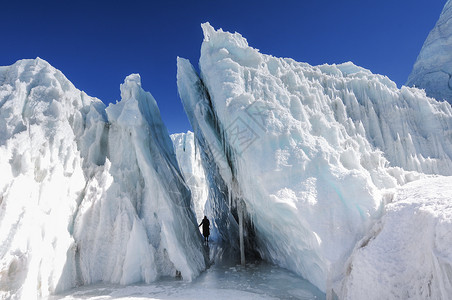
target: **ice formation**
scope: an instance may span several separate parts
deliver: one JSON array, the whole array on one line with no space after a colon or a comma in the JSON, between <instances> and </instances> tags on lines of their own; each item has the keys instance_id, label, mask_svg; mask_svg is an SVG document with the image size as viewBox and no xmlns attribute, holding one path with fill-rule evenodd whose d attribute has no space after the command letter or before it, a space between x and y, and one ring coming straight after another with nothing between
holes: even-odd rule
<instances>
[{"instance_id":1,"label":"ice formation","mask_svg":"<svg viewBox=\"0 0 452 300\"><path fill-rule=\"evenodd\" d=\"M44 294L48 291L63 289L69 287L60 279L71 277L73 273L66 264L68 257L75 253L76 246L71 235L73 228L73 219L85 185L85 181L81 158L76 140L80 137L84 127L83 120L91 104L93 109L104 104L79 91L60 73L41 59L18 62L12 66L0 68L0 151L1 185L0 232L1 258L0 262L1 274L0 281L2 298L12 297L30 299L36 298L36 287Z\"/></svg>"},{"instance_id":2,"label":"ice formation","mask_svg":"<svg viewBox=\"0 0 452 300\"><path fill-rule=\"evenodd\" d=\"M60 72L41 59L19 61L12 66L0 68L0 185L0 292L2 298L33 299L76 286L99 281L126 284L134 282L149 282L160 276L176 276L176 269L188 281L205 268L205 259L190 200L190 192L183 180L176 161L171 141L163 124L155 101L151 95L142 90L139 75L130 75L121 86L121 101L106 108L100 100L90 97L76 89Z\"/></svg>"},{"instance_id":3,"label":"ice formation","mask_svg":"<svg viewBox=\"0 0 452 300\"><path fill-rule=\"evenodd\" d=\"M408 86L415 86L424 89L428 96L436 98L438 100L446 100L452 104L452 58L450 53L452 52L452 28L451 24L452 20L452 1L448 0L442 11L439 19L436 24L427 37L415 63L412 72L409 77L406 84Z\"/></svg>"},{"instance_id":4,"label":"ice formation","mask_svg":"<svg viewBox=\"0 0 452 300\"><path fill-rule=\"evenodd\" d=\"M108 106L78 90L57 70L41 59L19 61L12 66L0 67L0 269L0 298L35 299L79 285L100 282L125 284L155 281L158 277L179 275L190 281L206 268L208 260L197 225L203 215L208 215L212 225L212 238L220 249L217 256L238 256L239 234L243 229L247 256L257 256L300 274L329 296L337 295L340 299L385 298L440 299L452 292L451 214L449 205L452 168L452 109L448 103L436 101L417 88L398 87L386 77L374 74L349 62L337 65L312 66L289 59L265 55L250 46L242 36L215 29L206 22L201 52L199 76L188 60L178 58L177 88L195 133L168 135L153 96L142 89L139 74L129 75L121 86L121 101ZM419 73L438 62L447 67L446 54L440 51L441 37L448 36L449 0L418 61ZM446 86L430 85L433 90L443 93Z\"/></svg>"},{"instance_id":5,"label":"ice formation","mask_svg":"<svg viewBox=\"0 0 452 300\"><path fill-rule=\"evenodd\" d=\"M202 149L208 153L204 156L218 173L209 179L226 185L222 199L211 205L213 213L222 213L225 207L233 211L243 205L253 234L248 236L248 241L263 258L300 274L325 292L331 293L334 284L346 275L344 267L357 242L363 238L384 213L384 206L393 193L392 189L428 174L451 175L452 159L452 111L449 104L428 98L422 90L404 87L400 89L386 77L374 74L351 63L315 66L262 54L250 47L241 35L215 30L207 23L202 25L204 34L199 65L201 72L199 76L187 60L178 58L178 88L186 111Z\"/></svg>"},{"instance_id":6,"label":"ice formation","mask_svg":"<svg viewBox=\"0 0 452 300\"><path fill-rule=\"evenodd\" d=\"M190 280L206 267L190 200L190 192L183 180L178 167L172 144L165 127L161 120L157 104L151 95L141 89L140 75L135 74L127 77L121 88L121 101L114 105L110 105L106 110L109 125L108 136L109 151L107 156L109 160L87 185L87 193L80 206L81 213L76 218L74 236L80 248L81 275L85 283L104 281L125 284L142 281L149 282L155 280L158 275L174 276L177 269L184 278Z\"/></svg>"},{"instance_id":7,"label":"ice formation","mask_svg":"<svg viewBox=\"0 0 452 300\"><path fill-rule=\"evenodd\" d=\"M201 138L196 139L193 132L189 131L186 133L180 133L171 135L176 156L184 179L191 192L191 200L193 204L198 224L201 222L204 216L208 216L211 222L211 230L210 240L222 246L217 249L216 257L211 258L215 260L229 255L232 261L238 253L238 232L237 215L234 216L228 204L231 198L226 185L219 174L219 171L214 161L216 152L212 152L206 142ZM198 140L202 140L200 146Z\"/></svg>"},{"instance_id":8,"label":"ice formation","mask_svg":"<svg viewBox=\"0 0 452 300\"><path fill-rule=\"evenodd\" d=\"M208 198L209 192L206 175L202 163L200 150L195 141L195 138L193 132L189 131L186 133L173 134L170 136L173 142L175 154L184 179L191 192L192 199L198 223L199 224L205 215L204 212L205 205Z\"/></svg>"}]
</instances>

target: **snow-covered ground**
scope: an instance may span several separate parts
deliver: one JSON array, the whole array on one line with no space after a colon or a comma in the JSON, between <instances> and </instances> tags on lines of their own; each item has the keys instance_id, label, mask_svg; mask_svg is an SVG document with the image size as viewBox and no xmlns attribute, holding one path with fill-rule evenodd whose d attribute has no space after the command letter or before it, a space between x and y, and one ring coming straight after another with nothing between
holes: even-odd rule
<instances>
[{"instance_id":1,"label":"snow-covered ground","mask_svg":"<svg viewBox=\"0 0 452 300\"><path fill-rule=\"evenodd\" d=\"M307 281L292 272L264 262L249 263L244 267L230 262L218 262L209 268L192 282L169 278L163 279L151 284L145 284L125 286L100 284L78 288L56 296L50 297L49 300L63 299L67 300L90 299L128 299L132 300L149 299L203 299L207 300L256 299L298 299L302 300L325 299L325 295Z\"/></svg>"},{"instance_id":2,"label":"snow-covered ground","mask_svg":"<svg viewBox=\"0 0 452 300\"><path fill-rule=\"evenodd\" d=\"M452 292L452 177L436 177L413 182L401 187L394 196L393 202L385 207L386 212L383 217L357 246L347 265L346 277L342 287L341 299L450 299Z\"/></svg>"}]
</instances>

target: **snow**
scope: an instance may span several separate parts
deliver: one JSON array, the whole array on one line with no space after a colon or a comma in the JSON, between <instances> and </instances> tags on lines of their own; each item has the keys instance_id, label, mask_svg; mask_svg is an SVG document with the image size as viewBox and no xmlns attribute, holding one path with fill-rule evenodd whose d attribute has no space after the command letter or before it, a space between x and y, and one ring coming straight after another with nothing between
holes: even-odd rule
<instances>
[{"instance_id":1,"label":"snow","mask_svg":"<svg viewBox=\"0 0 452 300\"><path fill-rule=\"evenodd\" d=\"M404 87L400 89L386 77L374 74L349 62L339 65L312 66L292 60L265 55L250 46L241 35L215 30L209 23L203 24L204 38L201 51L199 76L187 60L178 58L178 87L185 109L201 147L211 153L206 156L212 168L219 171L207 180L226 184L222 199L213 204L205 203L213 208L214 219L221 225L222 221L217 220L226 207L234 214L237 204L245 201L249 231L247 237L249 246L254 247L264 259L296 272L325 292L331 293L332 284L345 276L343 268L357 242L363 238L384 213L384 205L396 187L424 177L422 173L450 175L452 164L451 142L452 112L450 106L427 97L421 90Z\"/></svg>"},{"instance_id":2,"label":"snow","mask_svg":"<svg viewBox=\"0 0 452 300\"><path fill-rule=\"evenodd\" d=\"M452 177L438 177L410 183L398 189L395 195L394 202L387 205L385 214L381 221L377 223L369 235L359 243L350 259L347 278L343 284L341 299L448 299L452 292L452 250L450 246L452 239L452 206L450 200L452 196Z\"/></svg>"},{"instance_id":3,"label":"snow","mask_svg":"<svg viewBox=\"0 0 452 300\"><path fill-rule=\"evenodd\" d=\"M419 87L425 90L428 96L441 100L446 100L452 104L452 83L451 79L452 71L452 60L450 54L452 50L452 26L450 26L452 19L452 1L448 0L442 11L439 19L425 41L414 65L411 73L408 78L406 85Z\"/></svg>"},{"instance_id":4,"label":"snow","mask_svg":"<svg viewBox=\"0 0 452 300\"><path fill-rule=\"evenodd\" d=\"M15 64L0 71L0 102L1 106L0 131L1 204L0 211L0 263L2 275L0 281L2 297L25 298L30 299L37 298L36 285L40 294L69 288L60 278L71 280L72 272L69 267L65 267L67 258L76 247L69 231L81 193L85 185L85 180L76 140L83 124L84 109L91 103L97 104L101 102L79 91L57 70L41 59L20 61Z\"/></svg>"}]
</instances>

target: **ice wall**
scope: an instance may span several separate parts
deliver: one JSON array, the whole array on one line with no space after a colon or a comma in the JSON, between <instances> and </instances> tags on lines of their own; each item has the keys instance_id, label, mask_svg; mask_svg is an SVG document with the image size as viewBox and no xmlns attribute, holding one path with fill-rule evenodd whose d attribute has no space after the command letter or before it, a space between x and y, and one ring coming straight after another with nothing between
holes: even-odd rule
<instances>
[{"instance_id":1,"label":"ice wall","mask_svg":"<svg viewBox=\"0 0 452 300\"><path fill-rule=\"evenodd\" d=\"M237 217L235 201L232 200L237 197L228 186L232 179L232 171L226 155L221 140L221 134L218 121L212 106L210 97L203 83L197 75L189 62L179 57L177 62L178 68L177 78L178 82L178 89L183 101L185 110L194 130L196 142L199 146L202 166L205 172L209 191L204 210L205 215L207 215L211 221L212 228L211 233L212 237L223 248L218 252L229 251L228 255L232 257L236 256L239 242Z\"/></svg>"},{"instance_id":2,"label":"ice wall","mask_svg":"<svg viewBox=\"0 0 452 300\"><path fill-rule=\"evenodd\" d=\"M198 144L198 140L193 132L189 131L186 133L175 134L171 135L177 159L184 178L192 194L192 198L198 223L199 224L204 216L208 217L211 223L211 230L209 240L215 243L210 258L211 262L225 263L227 261L234 263L239 262L239 242L237 217L237 208L222 178L218 173L225 165L217 165L215 157L219 155L219 149L209 148L204 140L201 140L202 147ZM247 250L252 250L251 240L247 239L246 244ZM245 228L246 234L251 234L251 228ZM247 251L249 255L255 255L255 253Z\"/></svg>"},{"instance_id":3,"label":"ice wall","mask_svg":"<svg viewBox=\"0 0 452 300\"><path fill-rule=\"evenodd\" d=\"M178 59L178 89L196 136L217 154L212 156L230 195L245 202L247 212L255 228L258 250L264 258L297 272L325 291L336 278L343 275L342 267L356 244L381 215L384 202L384 191L419 177L416 172L450 174L452 163L451 142L452 112L448 103L439 103L426 97L422 91L404 87L400 89L386 77L374 73L351 64L312 66L292 60L265 55L250 47L241 35L215 30L208 24L203 24L204 36L201 52L199 77L189 62L183 59Z\"/></svg>"},{"instance_id":4,"label":"ice wall","mask_svg":"<svg viewBox=\"0 0 452 300\"><path fill-rule=\"evenodd\" d=\"M170 136L173 142L174 149L178 163L185 181L191 192L195 212L198 224L201 222L205 214L204 211L205 205L209 194L209 190L205 171L202 165L201 152L195 141L194 133L190 131L186 133L173 134Z\"/></svg>"},{"instance_id":5,"label":"ice wall","mask_svg":"<svg viewBox=\"0 0 452 300\"><path fill-rule=\"evenodd\" d=\"M82 166L83 160L78 149L77 141L83 132L85 116L91 106L103 105L100 101L79 91L57 70L41 59L19 61L12 66L0 68L0 186L0 267L1 271L0 282L2 298L32 299L58 289L70 287L72 284L60 286L59 282L62 277L75 283L74 270L64 265L76 247L71 232L72 223L86 183Z\"/></svg>"},{"instance_id":6,"label":"ice wall","mask_svg":"<svg viewBox=\"0 0 452 300\"><path fill-rule=\"evenodd\" d=\"M406 83L407 86L415 86L419 88L425 89L428 96L441 100L446 100L450 103L452 103L452 49L452 1L448 0L446 3L436 24L429 34L424 43Z\"/></svg>"},{"instance_id":7,"label":"ice wall","mask_svg":"<svg viewBox=\"0 0 452 300\"><path fill-rule=\"evenodd\" d=\"M121 87L121 101L110 105L106 110L109 123L107 161L87 184L87 192L80 206L80 212L76 217L74 234L79 250L75 263L79 265L81 278L84 284L100 281L127 284L140 281L151 282L159 276L176 276L176 271L180 271L183 278L189 281L205 268L204 255L192 208L190 192L183 179L178 167L171 140L163 123L156 103L151 94L142 90L140 77L137 73L127 77Z\"/></svg>"},{"instance_id":8,"label":"ice wall","mask_svg":"<svg viewBox=\"0 0 452 300\"><path fill-rule=\"evenodd\" d=\"M154 98L141 89L139 75L130 75L121 86L122 101L106 108L102 102L77 90L63 74L41 59L19 61L12 66L0 67L0 240L0 297L15 299L34 299L78 285L100 281L125 284L140 281L149 282L160 276L175 276L177 269L187 281L193 278L206 266L200 237L190 202L190 193L183 180L176 161L171 141L162 122Z\"/></svg>"}]
</instances>

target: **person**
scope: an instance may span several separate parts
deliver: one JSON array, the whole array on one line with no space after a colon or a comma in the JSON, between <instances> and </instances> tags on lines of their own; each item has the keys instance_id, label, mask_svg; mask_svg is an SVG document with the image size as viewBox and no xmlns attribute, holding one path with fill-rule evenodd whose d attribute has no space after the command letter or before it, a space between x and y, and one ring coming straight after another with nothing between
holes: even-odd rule
<instances>
[{"instance_id":1,"label":"person","mask_svg":"<svg viewBox=\"0 0 452 300\"><path fill-rule=\"evenodd\" d=\"M204 241L208 243L208 239L210 234L210 222L209 220L205 215L204 218L201 222L198 227L200 227L202 224L202 230L204 238Z\"/></svg>"}]
</instances>

